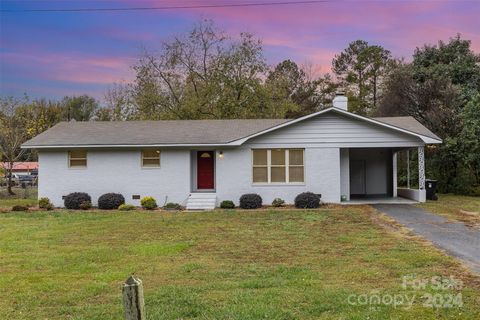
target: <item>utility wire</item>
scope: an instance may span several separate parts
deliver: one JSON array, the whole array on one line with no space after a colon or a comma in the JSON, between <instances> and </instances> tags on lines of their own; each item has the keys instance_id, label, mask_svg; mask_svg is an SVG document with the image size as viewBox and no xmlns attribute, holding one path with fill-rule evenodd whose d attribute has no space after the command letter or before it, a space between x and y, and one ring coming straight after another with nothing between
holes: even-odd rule
<instances>
[{"instance_id":1,"label":"utility wire","mask_svg":"<svg viewBox=\"0 0 480 320\"><path fill-rule=\"evenodd\" d=\"M273 2L261 2L257 3L253 2L248 3L228 4L195 5L173 6L145 7L131 7L109 8L76 8L42 9L1 9L0 12L5 13L35 12L96 12L119 11L139 11L162 10L173 10L192 9L215 8L244 7L274 6L304 4L314 4L330 2L333 0L312 0L308 1L295 1Z\"/></svg>"}]
</instances>

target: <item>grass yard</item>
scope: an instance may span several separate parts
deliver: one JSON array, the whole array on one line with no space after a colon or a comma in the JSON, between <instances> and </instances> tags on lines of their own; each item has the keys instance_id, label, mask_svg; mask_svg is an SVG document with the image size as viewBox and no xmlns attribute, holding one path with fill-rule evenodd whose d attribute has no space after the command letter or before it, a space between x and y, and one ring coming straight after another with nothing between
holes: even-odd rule
<instances>
[{"instance_id":1,"label":"grass yard","mask_svg":"<svg viewBox=\"0 0 480 320\"><path fill-rule=\"evenodd\" d=\"M425 242L396 229L369 207L330 207L312 211L279 210L245 211L216 211L203 213L136 212L75 212L61 211L0 214L0 319L121 319L123 315L121 300L121 284L132 272L144 281L147 319L480 319L480 280L467 273L463 267ZM422 290L402 289L402 277L414 274L421 280L436 275L447 277L451 275L464 281L465 287L460 290L435 291L430 286ZM412 307L377 304L348 304L349 297L363 294L415 296ZM429 293L462 295L463 307L443 308L424 307L421 295Z\"/></svg>"},{"instance_id":2,"label":"grass yard","mask_svg":"<svg viewBox=\"0 0 480 320\"><path fill-rule=\"evenodd\" d=\"M480 197L462 196L450 194L438 194L439 199L436 201L428 201L422 204L416 205L429 211L446 217L453 220L461 221L471 226L480 227Z\"/></svg>"}]
</instances>

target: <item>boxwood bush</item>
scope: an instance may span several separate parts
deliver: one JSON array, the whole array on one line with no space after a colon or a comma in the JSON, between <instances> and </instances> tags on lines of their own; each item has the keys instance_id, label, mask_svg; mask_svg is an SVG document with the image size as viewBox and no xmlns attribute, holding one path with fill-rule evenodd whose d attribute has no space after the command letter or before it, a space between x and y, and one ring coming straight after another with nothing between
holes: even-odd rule
<instances>
[{"instance_id":1,"label":"boxwood bush","mask_svg":"<svg viewBox=\"0 0 480 320\"><path fill-rule=\"evenodd\" d=\"M307 208L318 208L320 204L320 198L318 195L311 192L305 192L298 195L297 195L294 201L295 203L295 207L304 209Z\"/></svg>"},{"instance_id":2,"label":"boxwood bush","mask_svg":"<svg viewBox=\"0 0 480 320\"><path fill-rule=\"evenodd\" d=\"M121 204L118 208L118 210L123 211L131 211L136 209L136 207L134 205L130 204Z\"/></svg>"},{"instance_id":3,"label":"boxwood bush","mask_svg":"<svg viewBox=\"0 0 480 320\"><path fill-rule=\"evenodd\" d=\"M43 197L39 199L38 204L40 209L48 210L52 210L54 207L52 203L50 202L49 198L45 197Z\"/></svg>"},{"instance_id":4,"label":"boxwood bush","mask_svg":"<svg viewBox=\"0 0 480 320\"><path fill-rule=\"evenodd\" d=\"M279 198L275 198L272 202L272 206L275 207L280 207L284 206L285 202L283 199Z\"/></svg>"},{"instance_id":5,"label":"boxwood bush","mask_svg":"<svg viewBox=\"0 0 480 320\"><path fill-rule=\"evenodd\" d=\"M74 192L76 193L71 193L64 197L64 206L68 209L80 209L80 204L83 202L87 202L91 203L91 198L87 193L79 192Z\"/></svg>"},{"instance_id":6,"label":"boxwood bush","mask_svg":"<svg viewBox=\"0 0 480 320\"><path fill-rule=\"evenodd\" d=\"M243 209L256 209L261 207L262 205L262 199L260 195L256 194L245 194L240 197L240 207Z\"/></svg>"},{"instance_id":7,"label":"boxwood bush","mask_svg":"<svg viewBox=\"0 0 480 320\"><path fill-rule=\"evenodd\" d=\"M231 209L235 208L235 205L233 201L229 200L225 200L220 203L220 208L225 209Z\"/></svg>"},{"instance_id":8,"label":"boxwood bush","mask_svg":"<svg viewBox=\"0 0 480 320\"><path fill-rule=\"evenodd\" d=\"M181 205L177 203L170 202L166 204L165 204L163 208L163 209L168 210L181 210L182 208L182 206Z\"/></svg>"},{"instance_id":9,"label":"boxwood bush","mask_svg":"<svg viewBox=\"0 0 480 320\"><path fill-rule=\"evenodd\" d=\"M141 199L141 204L142 208L143 208L147 210L152 210L156 208L157 208L157 204L155 198L154 198L150 196L147 196Z\"/></svg>"},{"instance_id":10,"label":"boxwood bush","mask_svg":"<svg viewBox=\"0 0 480 320\"><path fill-rule=\"evenodd\" d=\"M114 209L118 209L119 206L125 203L125 199L122 194L114 193L106 193L99 197L98 202L98 208L101 209L109 210Z\"/></svg>"}]
</instances>

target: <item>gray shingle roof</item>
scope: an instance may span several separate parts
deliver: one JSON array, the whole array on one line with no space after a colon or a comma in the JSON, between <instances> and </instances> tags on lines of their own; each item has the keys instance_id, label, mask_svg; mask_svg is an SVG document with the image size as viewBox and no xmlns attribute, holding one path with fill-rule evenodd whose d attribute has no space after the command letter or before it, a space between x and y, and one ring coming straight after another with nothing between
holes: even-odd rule
<instances>
[{"instance_id":1,"label":"gray shingle roof","mask_svg":"<svg viewBox=\"0 0 480 320\"><path fill-rule=\"evenodd\" d=\"M102 122L62 122L23 144L25 148L33 147L62 146L129 146L140 145L144 146L151 145L191 145L214 144L222 145L273 128L291 120L287 119L237 119L235 120L182 120L148 121ZM381 117L373 119L383 123L434 139L440 139L412 117Z\"/></svg>"},{"instance_id":2,"label":"gray shingle roof","mask_svg":"<svg viewBox=\"0 0 480 320\"><path fill-rule=\"evenodd\" d=\"M410 116L403 116L399 117L378 117L372 119L397 127L403 129L425 136L435 139L442 140L440 138L424 126L414 118Z\"/></svg>"},{"instance_id":3,"label":"gray shingle roof","mask_svg":"<svg viewBox=\"0 0 480 320\"><path fill-rule=\"evenodd\" d=\"M285 119L242 119L238 120L182 120L148 121L102 122L62 122L58 124L23 144L24 147L39 146L114 145L119 145L192 144L224 144L259 132L289 121Z\"/></svg>"}]
</instances>

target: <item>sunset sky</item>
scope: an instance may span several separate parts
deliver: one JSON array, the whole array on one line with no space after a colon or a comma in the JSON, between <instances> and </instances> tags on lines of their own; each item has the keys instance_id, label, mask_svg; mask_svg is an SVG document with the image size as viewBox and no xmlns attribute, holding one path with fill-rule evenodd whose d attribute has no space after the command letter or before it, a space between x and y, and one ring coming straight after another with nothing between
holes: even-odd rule
<instances>
[{"instance_id":1,"label":"sunset sky","mask_svg":"<svg viewBox=\"0 0 480 320\"><path fill-rule=\"evenodd\" d=\"M213 19L220 28L235 36L242 31L252 32L263 41L266 56L269 63L274 64L289 58L300 64L307 62L315 65L319 73L329 72L332 58L353 40L363 39L373 44L379 44L392 51L394 56L410 59L415 48L426 43L432 44L460 33L463 38L471 40L473 49L480 54L480 1L327 1L322 3L269 6L136 11L70 12L22 12L18 10L31 9L111 8L174 6L267 2L285 2L281 0L204 0L172 0L168 1L1 1L0 28L0 94L20 96L26 93L31 97L61 98L65 95L88 94L100 99L111 83L131 79L133 75L131 68L140 54L142 47L154 49L159 47L159 43L191 29L193 24L203 18Z\"/></svg>"}]
</instances>

